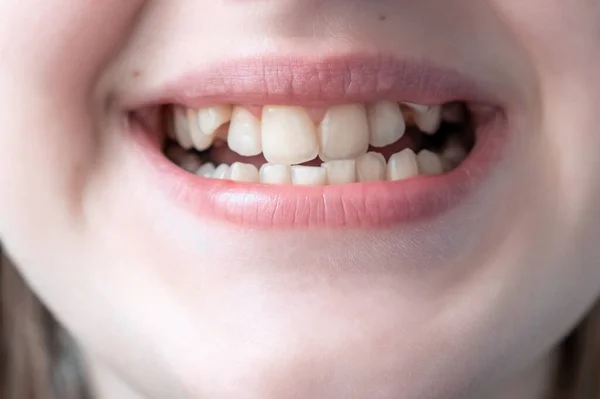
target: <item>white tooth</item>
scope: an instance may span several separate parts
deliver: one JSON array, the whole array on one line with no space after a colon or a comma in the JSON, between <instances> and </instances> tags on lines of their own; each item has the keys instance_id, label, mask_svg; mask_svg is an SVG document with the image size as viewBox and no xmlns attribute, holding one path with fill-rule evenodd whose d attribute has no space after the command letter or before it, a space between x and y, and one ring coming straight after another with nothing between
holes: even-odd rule
<instances>
[{"instance_id":1,"label":"white tooth","mask_svg":"<svg viewBox=\"0 0 600 399\"><path fill-rule=\"evenodd\" d=\"M230 172L230 179L234 181L252 183L258 183L260 179L258 169L254 165L236 162L231 165Z\"/></svg>"},{"instance_id":2,"label":"white tooth","mask_svg":"<svg viewBox=\"0 0 600 399\"><path fill-rule=\"evenodd\" d=\"M203 108L198 111L198 122L200 129L204 134L212 136L218 128L231 120L232 114L232 105L219 105Z\"/></svg>"},{"instance_id":3,"label":"white tooth","mask_svg":"<svg viewBox=\"0 0 600 399\"><path fill-rule=\"evenodd\" d=\"M410 107L414 112L413 116L416 124L421 131L431 135L435 134L441 125L442 117L442 109L441 105L437 105L429 106L411 103L403 103Z\"/></svg>"},{"instance_id":4,"label":"white tooth","mask_svg":"<svg viewBox=\"0 0 600 399\"><path fill-rule=\"evenodd\" d=\"M425 175L435 175L443 173L443 164L441 158L436 154L430 151L426 150L422 150L417 156L417 162L419 166L419 170L420 174Z\"/></svg>"},{"instance_id":5,"label":"white tooth","mask_svg":"<svg viewBox=\"0 0 600 399\"><path fill-rule=\"evenodd\" d=\"M309 161L317 157L318 152L318 145L315 126L305 109L298 107L276 106L264 106L262 116L262 138L263 154L266 160L270 163L285 165L300 164Z\"/></svg>"},{"instance_id":6,"label":"white tooth","mask_svg":"<svg viewBox=\"0 0 600 399\"><path fill-rule=\"evenodd\" d=\"M356 166L357 178L359 182L367 182L382 181L386 179L386 163L385 158L382 154L375 152L370 152L363 155L357 159Z\"/></svg>"},{"instance_id":7,"label":"white tooth","mask_svg":"<svg viewBox=\"0 0 600 399\"><path fill-rule=\"evenodd\" d=\"M234 108L229 128L228 139L227 137L229 149L243 156L254 156L259 155L262 151L261 124L260 120L256 118L253 114L243 107L238 106Z\"/></svg>"},{"instance_id":8,"label":"white tooth","mask_svg":"<svg viewBox=\"0 0 600 399\"><path fill-rule=\"evenodd\" d=\"M175 129L175 133L176 139L179 145L183 148L187 150L193 148L193 142L191 138L186 110L179 106L175 106L174 109Z\"/></svg>"},{"instance_id":9,"label":"white tooth","mask_svg":"<svg viewBox=\"0 0 600 399\"><path fill-rule=\"evenodd\" d=\"M451 138L445 146L442 152L441 158L444 165L444 171L448 172L449 171L455 168L467 158L467 152L461 143L457 139Z\"/></svg>"},{"instance_id":10,"label":"white tooth","mask_svg":"<svg viewBox=\"0 0 600 399\"><path fill-rule=\"evenodd\" d=\"M320 147L319 156L324 161L348 159L354 159L367 152L369 144L369 128L366 110L364 106L360 104L351 104L330 107L318 128L319 145Z\"/></svg>"},{"instance_id":11,"label":"white tooth","mask_svg":"<svg viewBox=\"0 0 600 399\"><path fill-rule=\"evenodd\" d=\"M327 185L327 174L325 169L321 167L315 167L295 165L291 167L292 181L294 185L322 186Z\"/></svg>"},{"instance_id":12,"label":"white tooth","mask_svg":"<svg viewBox=\"0 0 600 399\"><path fill-rule=\"evenodd\" d=\"M406 125L404 118L399 106L396 102L386 101L379 101L368 108L368 115L370 134L370 144L374 147L384 147L394 143L400 139L405 133Z\"/></svg>"},{"instance_id":13,"label":"white tooth","mask_svg":"<svg viewBox=\"0 0 600 399\"><path fill-rule=\"evenodd\" d=\"M197 169L201 167L202 163L201 159L197 156L197 155L189 153L191 154L186 154L186 155L179 164L180 167L188 172L193 173L195 173Z\"/></svg>"},{"instance_id":14,"label":"white tooth","mask_svg":"<svg viewBox=\"0 0 600 399\"><path fill-rule=\"evenodd\" d=\"M340 160L338 161L332 161L324 163L322 166L327 172L327 181L329 185L347 184L356 182L356 160Z\"/></svg>"},{"instance_id":15,"label":"white tooth","mask_svg":"<svg viewBox=\"0 0 600 399\"><path fill-rule=\"evenodd\" d=\"M455 103L451 103L443 107L442 114L442 119L450 123L459 123L465 120L465 115L464 110L461 104Z\"/></svg>"},{"instance_id":16,"label":"white tooth","mask_svg":"<svg viewBox=\"0 0 600 399\"><path fill-rule=\"evenodd\" d=\"M415 153L410 149L406 149L393 155L389 160L387 170L387 179L391 181L396 181L418 176L419 170Z\"/></svg>"},{"instance_id":17,"label":"white tooth","mask_svg":"<svg viewBox=\"0 0 600 399\"><path fill-rule=\"evenodd\" d=\"M260 179L261 183L268 184L291 184L292 180L291 175L291 170L290 166L284 165L266 164L262 164L260 171Z\"/></svg>"},{"instance_id":18,"label":"white tooth","mask_svg":"<svg viewBox=\"0 0 600 399\"><path fill-rule=\"evenodd\" d=\"M198 176L207 177L211 177L213 176L216 169L215 165L211 163L206 163L201 166L195 173Z\"/></svg>"},{"instance_id":19,"label":"white tooth","mask_svg":"<svg viewBox=\"0 0 600 399\"><path fill-rule=\"evenodd\" d=\"M230 167L226 164L220 164L215 170L212 177L215 179L229 179L230 173L229 174Z\"/></svg>"},{"instance_id":20,"label":"white tooth","mask_svg":"<svg viewBox=\"0 0 600 399\"><path fill-rule=\"evenodd\" d=\"M193 142L193 147L200 151L203 151L207 149L212 145L215 136L204 134L200 128L198 124L198 113L192 109L187 109L188 122L188 126L192 142Z\"/></svg>"}]
</instances>

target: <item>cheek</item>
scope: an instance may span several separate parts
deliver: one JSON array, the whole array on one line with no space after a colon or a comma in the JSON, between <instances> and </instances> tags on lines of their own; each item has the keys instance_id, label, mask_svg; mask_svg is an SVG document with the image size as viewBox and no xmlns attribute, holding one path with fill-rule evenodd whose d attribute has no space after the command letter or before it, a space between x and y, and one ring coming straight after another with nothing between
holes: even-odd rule
<instances>
[{"instance_id":1,"label":"cheek","mask_svg":"<svg viewBox=\"0 0 600 399\"><path fill-rule=\"evenodd\" d=\"M7 0L0 2L0 52L2 59L0 67L0 119L3 128L0 137L0 186L7 188L0 196L0 237L8 242L14 229L26 229L29 236L37 236L40 225L58 227L63 220L60 212L81 196L82 183L94 157L94 127L100 118L93 118L106 96L101 87L101 73L126 42L144 3L140 0L50 0ZM57 212L46 212L54 206Z\"/></svg>"},{"instance_id":2,"label":"cheek","mask_svg":"<svg viewBox=\"0 0 600 399\"><path fill-rule=\"evenodd\" d=\"M89 88L92 79L122 44L129 31L134 28L134 20L144 2L140 0L121 1L117 0L64 0L60 1L28 0L10 0L0 3L0 13L3 17L3 22L0 28L0 47L3 51L3 64L1 70L3 74L10 73L13 78L34 79L44 88L61 92L79 90L83 87Z\"/></svg>"}]
</instances>

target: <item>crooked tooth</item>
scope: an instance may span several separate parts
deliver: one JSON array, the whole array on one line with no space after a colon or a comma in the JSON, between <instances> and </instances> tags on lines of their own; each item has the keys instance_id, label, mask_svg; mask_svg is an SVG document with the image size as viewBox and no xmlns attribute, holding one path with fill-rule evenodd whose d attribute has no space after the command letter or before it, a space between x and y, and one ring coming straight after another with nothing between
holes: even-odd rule
<instances>
[{"instance_id":1,"label":"crooked tooth","mask_svg":"<svg viewBox=\"0 0 600 399\"><path fill-rule=\"evenodd\" d=\"M324 161L350 159L354 159L367 152L369 144L369 128L367 114L364 106L360 104L351 104L330 107L318 128L319 146L319 156Z\"/></svg>"},{"instance_id":2,"label":"crooked tooth","mask_svg":"<svg viewBox=\"0 0 600 399\"><path fill-rule=\"evenodd\" d=\"M375 152L370 152L363 155L357 159L356 166L357 180L360 182L367 182L382 181L386 179L386 162L384 157L382 154Z\"/></svg>"},{"instance_id":3,"label":"crooked tooth","mask_svg":"<svg viewBox=\"0 0 600 399\"><path fill-rule=\"evenodd\" d=\"M327 174L325 169L321 167L316 167L295 165L291 167L292 181L294 185L322 186L327 185Z\"/></svg>"},{"instance_id":4,"label":"crooked tooth","mask_svg":"<svg viewBox=\"0 0 600 399\"><path fill-rule=\"evenodd\" d=\"M236 106L233 111L227 139L229 148L233 151L243 156L254 156L259 155L262 151L261 122L253 114L243 107Z\"/></svg>"},{"instance_id":5,"label":"crooked tooth","mask_svg":"<svg viewBox=\"0 0 600 399\"><path fill-rule=\"evenodd\" d=\"M441 158L436 154L430 151L426 150L421 150L417 156L417 162L419 166L419 170L420 174L425 175L437 175L443 173L443 164Z\"/></svg>"},{"instance_id":6,"label":"crooked tooth","mask_svg":"<svg viewBox=\"0 0 600 399\"><path fill-rule=\"evenodd\" d=\"M234 162L231 166L229 173L229 178L234 181L252 183L258 183L260 179L258 169L254 165L238 162Z\"/></svg>"},{"instance_id":7,"label":"crooked tooth","mask_svg":"<svg viewBox=\"0 0 600 399\"><path fill-rule=\"evenodd\" d=\"M266 184L292 184L291 167L286 165L262 164L260 171L260 182Z\"/></svg>"},{"instance_id":8,"label":"crooked tooth","mask_svg":"<svg viewBox=\"0 0 600 399\"><path fill-rule=\"evenodd\" d=\"M437 105L429 106L411 103L403 103L412 109L414 112L413 116L415 123L422 132L432 135L436 133L441 124L442 118L442 105Z\"/></svg>"},{"instance_id":9,"label":"crooked tooth","mask_svg":"<svg viewBox=\"0 0 600 399\"><path fill-rule=\"evenodd\" d=\"M212 145L214 138L212 135L207 135L203 133L199 126L198 121L198 113L192 109L188 109L187 111L188 127L193 145L193 147L200 151L203 151L207 149Z\"/></svg>"},{"instance_id":10,"label":"crooked tooth","mask_svg":"<svg viewBox=\"0 0 600 399\"><path fill-rule=\"evenodd\" d=\"M389 160L387 170L387 179L391 181L396 181L418 176L419 172L419 169L415 153L410 149L406 149L393 155Z\"/></svg>"},{"instance_id":11,"label":"crooked tooth","mask_svg":"<svg viewBox=\"0 0 600 399\"><path fill-rule=\"evenodd\" d=\"M230 172L229 174L230 169L229 165L225 164L220 164L215 170L212 177L215 179L228 179L230 174Z\"/></svg>"},{"instance_id":12,"label":"crooked tooth","mask_svg":"<svg viewBox=\"0 0 600 399\"><path fill-rule=\"evenodd\" d=\"M263 154L266 160L271 163L283 165L288 165L299 164L310 161L316 157L318 153L318 145L315 126L307 112L302 107L272 106L264 106L262 116L262 140Z\"/></svg>"},{"instance_id":13,"label":"crooked tooth","mask_svg":"<svg viewBox=\"0 0 600 399\"><path fill-rule=\"evenodd\" d=\"M181 147L187 150L191 149L193 146L193 142L190 133L188 120L186 111L183 107L175 106L174 109L174 116L175 134L176 140Z\"/></svg>"},{"instance_id":14,"label":"crooked tooth","mask_svg":"<svg viewBox=\"0 0 600 399\"><path fill-rule=\"evenodd\" d=\"M327 181L329 185L347 184L356 182L356 161L352 160L339 160L337 161L332 161L324 163L322 166L327 172Z\"/></svg>"},{"instance_id":15,"label":"crooked tooth","mask_svg":"<svg viewBox=\"0 0 600 399\"><path fill-rule=\"evenodd\" d=\"M372 105L368 109L368 116L370 135L370 144L374 147L384 147L394 143L400 139L404 135L406 128L404 117L399 106L396 102L386 101L379 101Z\"/></svg>"},{"instance_id":16,"label":"crooked tooth","mask_svg":"<svg viewBox=\"0 0 600 399\"><path fill-rule=\"evenodd\" d=\"M206 107L198 110L198 122L200 130L207 135L212 136L218 128L231 120L232 114L232 105L219 105L217 106Z\"/></svg>"},{"instance_id":17,"label":"crooked tooth","mask_svg":"<svg viewBox=\"0 0 600 399\"><path fill-rule=\"evenodd\" d=\"M211 163L206 163L201 166L195 173L197 176L206 177L211 177L213 176L216 169L215 165Z\"/></svg>"}]
</instances>

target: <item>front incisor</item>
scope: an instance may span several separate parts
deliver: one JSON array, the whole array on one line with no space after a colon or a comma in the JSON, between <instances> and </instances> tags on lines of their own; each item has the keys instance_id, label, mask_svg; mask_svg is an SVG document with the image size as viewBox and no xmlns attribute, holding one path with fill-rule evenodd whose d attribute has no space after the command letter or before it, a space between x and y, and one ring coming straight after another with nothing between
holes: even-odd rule
<instances>
[{"instance_id":1,"label":"front incisor","mask_svg":"<svg viewBox=\"0 0 600 399\"><path fill-rule=\"evenodd\" d=\"M285 165L299 164L313 160L318 154L318 146L315 126L307 112L302 107L272 106L264 106L262 116L262 138L263 154L265 158L269 163Z\"/></svg>"}]
</instances>

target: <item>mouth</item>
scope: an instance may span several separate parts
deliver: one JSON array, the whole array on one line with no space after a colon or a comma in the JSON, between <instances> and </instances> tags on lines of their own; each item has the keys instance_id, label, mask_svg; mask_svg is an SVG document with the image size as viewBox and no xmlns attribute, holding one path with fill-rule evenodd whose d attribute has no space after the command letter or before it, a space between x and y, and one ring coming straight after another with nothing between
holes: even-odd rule
<instances>
[{"instance_id":1,"label":"mouth","mask_svg":"<svg viewBox=\"0 0 600 399\"><path fill-rule=\"evenodd\" d=\"M475 84L454 72L437 69L423 63L411 63L377 57L338 57L316 62L285 59L246 60L214 68L177 81L129 111L131 130L146 150L152 175L172 198L195 214L247 227L261 228L352 227L379 227L431 218L450 209L474 191L497 160L507 131L507 122L503 108Z\"/></svg>"}]
</instances>

